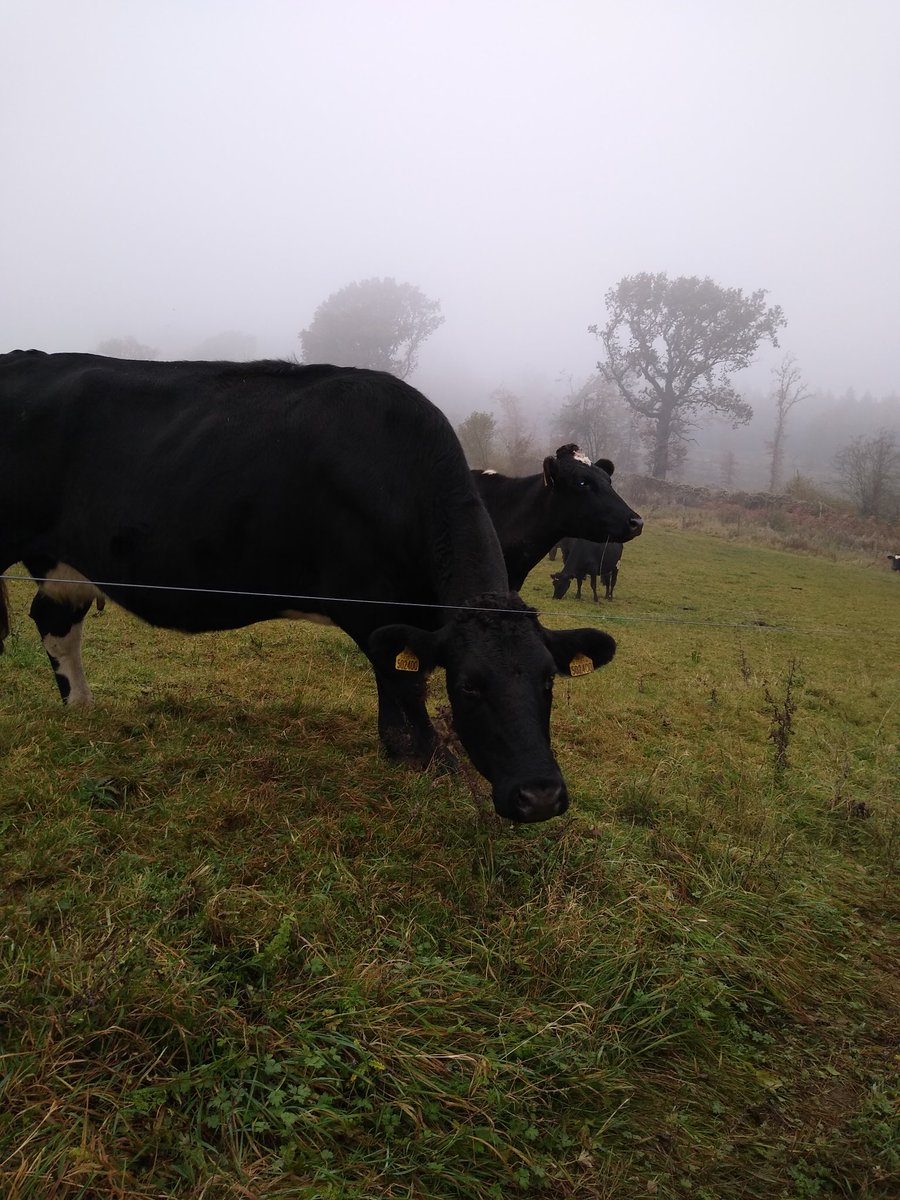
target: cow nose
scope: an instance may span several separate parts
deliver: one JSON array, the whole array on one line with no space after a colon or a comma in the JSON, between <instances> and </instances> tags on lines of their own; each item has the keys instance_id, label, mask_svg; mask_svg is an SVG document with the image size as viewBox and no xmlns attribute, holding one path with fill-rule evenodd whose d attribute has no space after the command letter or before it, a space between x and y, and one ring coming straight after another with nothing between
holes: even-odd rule
<instances>
[{"instance_id":1,"label":"cow nose","mask_svg":"<svg viewBox=\"0 0 900 1200\"><path fill-rule=\"evenodd\" d=\"M564 813L568 806L568 795L564 784L553 784L520 788L516 803L517 814L514 819L522 823L531 823L546 820Z\"/></svg>"},{"instance_id":2,"label":"cow nose","mask_svg":"<svg viewBox=\"0 0 900 1200\"><path fill-rule=\"evenodd\" d=\"M628 523L629 529L632 533L632 536L636 536L641 533L644 523L642 518L635 514L635 515L630 518Z\"/></svg>"}]
</instances>

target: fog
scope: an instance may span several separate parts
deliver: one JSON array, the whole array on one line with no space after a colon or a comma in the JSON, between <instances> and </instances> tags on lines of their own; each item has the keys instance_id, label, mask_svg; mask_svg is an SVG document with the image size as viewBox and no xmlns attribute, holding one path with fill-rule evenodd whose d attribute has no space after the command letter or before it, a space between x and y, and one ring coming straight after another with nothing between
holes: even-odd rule
<instances>
[{"instance_id":1,"label":"fog","mask_svg":"<svg viewBox=\"0 0 900 1200\"><path fill-rule=\"evenodd\" d=\"M441 301L445 323L423 348L413 381L458 420L503 386L552 403L561 374L582 381L597 364L598 344L586 327L604 319L604 293L625 275L646 271L711 277L727 287L764 288L789 319L778 351L765 347L746 379L758 390L781 353L792 351L810 387L835 394L900 392L900 223L896 212L900 193L900 7L895 0L679 0L477 0L89 0L1 0L0 125L6 172L0 197L0 321L3 349L94 350L103 339L130 335L175 358L227 329L253 336L259 356L299 355L298 336L324 298L353 280L389 275Z\"/></svg>"}]
</instances>

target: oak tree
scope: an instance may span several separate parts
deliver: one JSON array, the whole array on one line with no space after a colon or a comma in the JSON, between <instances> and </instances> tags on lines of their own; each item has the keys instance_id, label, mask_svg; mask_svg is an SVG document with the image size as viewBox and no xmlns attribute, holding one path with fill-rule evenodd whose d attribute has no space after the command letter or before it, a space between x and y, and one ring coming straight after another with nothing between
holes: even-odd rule
<instances>
[{"instance_id":1,"label":"oak tree","mask_svg":"<svg viewBox=\"0 0 900 1200\"><path fill-rule=\"evenodd\" d=\"M681 277L670 280L665 273L644 273L624 278L606 293L607 325L588 327L602 343L606 356L597 366L604 378L615 385L626 402L650 424L653 441L651 475L664 480L669 470L675 441L682 438L694 415L703 410L727 417L736 425L748 422L753 411L731 385L730 374L749 366L761 341L768 338L777 347L777 330L786 323L780 306L766 307L763 289L745 296L741 289L725 289L709 278Z\"/></svg>"},{"instance_id":2,"label":"oak tree","mask_svg":"<svg viewBox=\"0 0 900 1200\"><path fill-rule=\"evenodd\" d=\"M317 309L309 326L300 333L303 361L307 363L333 363L338 365L365 367L389 372L405 379L416 368L420 345L444 322L439 303L426 297L418 287L408 283L398 283L392 278L373 278L348 284L327 298Z\"/></svg>"}]
</instances>

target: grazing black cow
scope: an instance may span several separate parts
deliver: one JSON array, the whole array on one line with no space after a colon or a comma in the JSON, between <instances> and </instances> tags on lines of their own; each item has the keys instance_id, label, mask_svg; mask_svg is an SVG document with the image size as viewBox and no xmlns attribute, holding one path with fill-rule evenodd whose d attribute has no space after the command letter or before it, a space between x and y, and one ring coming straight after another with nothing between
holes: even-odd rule
<instances>
[{"instance_id":1,"label":"grazing black cow","mask_svg":"<svg viewBox=\"0 0 900 1200\"><path fill-rule=\"evenodd\" d=\"M891 564L891 569L893 570L900 571L900 554L888 554L887 557Z\"/></svg>"},{"instance_id":2,"label":"grazing black cow","mask_svg":"<svg viewBox=\"0 0 900 1200\"><path fill-rule=\"evenodd\" d=\"M523 477L509 477L492 472L473 471L480 494L497 530L507 567L510 587L518 591L529 572L564 537L578 537L605 542L607 538L623 543L641 534L643 521L612 488L613 463L603 458L593 463L573 444L566 444L544 460L542 474Z\"/></svg>"},{"instance_id":3,"label":"grazing black cow","mask_svg":"<svg viewBox=\"0 0 900 1200\"><path fill-rule=\"evenodd\" d=\"M427 674L443 665L456 732L475 766L491 783L497 813L518 821L541 821L565 811L569 797L548 740L553 676L588 672L612 659L616 643L597 629L549 631L510 588L498 539L449 422L424 396L394 377L374 371L283 363L139 362L88 355L17 351L0 358L0 572L20 560L40 583L31 610L66 703L91 702L80 654L83 621L92 601L103 594L151 624L193 632L230 629L273 618L302 618L336 624L351 636L371 661L377 684L379 734L387 754L428 763L439 744L425 705ZM0 602L0 630L6 627L6 605Z\"/></svg>"},{"instance_id":4,"label":"grazing black cow","mask_svg":"<svg viewBox=\"0 0 900 1200\"><path fill-rule=\"evenodd\" d=\"M596 583L598 574L605 589L605 599L612 601L618 575L619 564L623 549L622 544L617 542L598 543L582 539L566 539L563 550L564 566L560 571L552 574L553 588L553 598L559 600L565 596L573 579L576 581L576 599L580 600L583 581L589 577L594 601L599 602Z\"/></svg>"}]
</instances>

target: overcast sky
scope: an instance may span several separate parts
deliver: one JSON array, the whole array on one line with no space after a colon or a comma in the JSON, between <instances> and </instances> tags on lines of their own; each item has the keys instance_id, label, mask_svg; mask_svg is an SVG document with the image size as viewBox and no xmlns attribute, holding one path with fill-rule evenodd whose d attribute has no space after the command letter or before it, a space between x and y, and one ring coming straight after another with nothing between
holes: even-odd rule
<instances>
[{"instance_id":1,"label":"overcast sky","mask_svg":"<svg viewBox=\"0 0 900 1200\"><path fill-rule=\"evenodd\" d=\"M0 190L0 325L4 349L93 350L108 336L131 335L174 358L204 338L231 329L257 336L259 355L289 356L320 301L352 280L389 275L440 300L447 321L424 348L414 382L450 411L482 409L492 388L588 375L599 353L585 327L604 318L603 294L623 276L643 271L709 276L725 286L767 290L789 319L782 338L814 388L900 392L900 0L180 0L0 0L0 133L4 176ZM777 352L768 352L757 370L767 372Z\"/></svg>"}]
</instances>

